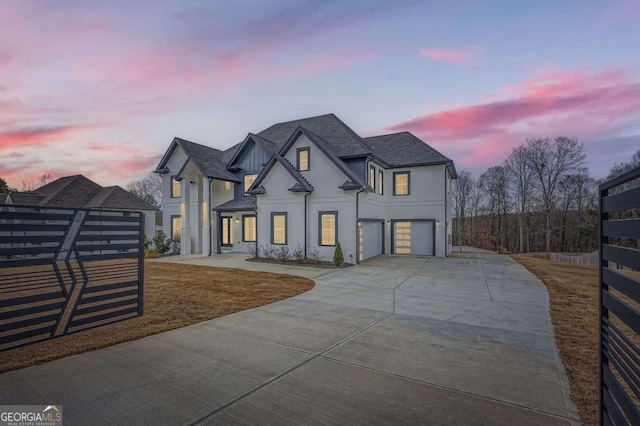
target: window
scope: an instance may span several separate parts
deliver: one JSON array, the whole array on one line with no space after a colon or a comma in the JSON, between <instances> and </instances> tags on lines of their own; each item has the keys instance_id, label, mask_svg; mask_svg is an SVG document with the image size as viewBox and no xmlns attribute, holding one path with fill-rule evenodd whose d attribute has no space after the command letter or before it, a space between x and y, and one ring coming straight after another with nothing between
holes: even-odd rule
<instances>
[{"instance_id":1,"label":"window","mask_svg":"<svg viewBox=\"0 0 640 426\"><path fill-rule=\"evenodd\" d=\"M337 214L339 213L335 212L319 212L319 245L324 246L335 246L337 239Z\"/></svg>"},{"instance_id":2,"label":"window","mask_svg":"<svg viewBox=\"0 0 640 426\"><path fill-rule=\"evenodd\" d=\"M382 170L379 170L378 173L378 183L377 181L378 187L378 194L383 195L383 183L384 175Z\"/></svg>"},{"instance_id":3,"label":"window","mask_svg":"<svg viewBox=\"0 0 640 426\"><path fill-rule=\"evenodd\" d=\"M307 171L310 169L309 154L310 150L309 146L304 148L298 148L297 151L297 167L298 171Z\"/></svg>"},{"instance_id":4,"label":"window","mask_svg":"<svg viewBox=\"0 0 640 426\"><path fill-rule=\"evenodd\" d=\"M181 216L171 216L171 238L173 238L180 237L181 231Z\"/></svg>"},{"instance_id":5,"label":"window","mask_svg":"<svg viewBox=\"0 0 640 426\"><path fill-rule=\"evenodd\" d=\"M242 232L244 242L256 242L256 215L243 215L243 234Z\"/></svg>"},{"instance_id":6,"label":"window","mask_svg":"<svg viewBox=\"0 0 640 426\"><path fill-rule=\"evenodd\" d=\"M410 195L410 171L404 172L394 172L393 176L394 186L394 195Z\"/></svg>"},{"instance_id":7,"label":"window","mask_svg":"<svg viewBox=\"0 0 640 426\"><path fill-rule=\"evenodd\" d=\"M369 184L374 190L375 188L376 170L374 166L372 165L370 165L369 172Z\"/></svg>"},{"instance_id":8,"label":"window","mask_svg":"<svg viewBox=\"0 0 640 426\"><path fill-rule=\"evenodd\" d=\"M253 183L256 179L258 175L256 174L252 174L248 175L244 175L244 191L245 195L246 193L249 189Z\"/></svg>"},{"instance_id":9,"label":"window","mask_svg":"<svg viewBox=\"0 0 640 426\"><path fill-rule=\"evenodd\" d=\"M272 228L271 241L272 244L287 244L287 213L278 213L272 212L271 215Z\"/></svg>"},{"instance_id":10,"label":"window","mask_svg":"<svg viewBox=\"0 0 640 426\"><path fill-rule=\"evenodd\" d=\"M224 184L224 189L225 191L229 191L233 189L233 182L227 181L225 181Z\"/></svg>"},{"instance_id":11,"label":"window","mask_svg":"<svg viewBox=\"0 0 640 426\"><path fill-rule=\"evenodd\" d=\"M178 179L177 181L175 174L174 176L171 176L171 198L177 198L181 197L181 183Z\"/></svg>"}]
</instances>

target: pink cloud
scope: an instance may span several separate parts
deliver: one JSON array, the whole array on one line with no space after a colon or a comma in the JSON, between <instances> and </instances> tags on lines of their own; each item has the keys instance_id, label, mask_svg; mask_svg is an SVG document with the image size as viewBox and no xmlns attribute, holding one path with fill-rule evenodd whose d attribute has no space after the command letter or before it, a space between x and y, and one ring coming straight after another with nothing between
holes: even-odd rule
<instances>
[{"instance_id":1,"label":"pink cloud","mask_svg":"<svg viewBox=\"0 0 640 426\"><path fill-rule=\"evenodd\" d=\"M631 125L631 119L640 113L640 82L628 79L623 73L611 70L598 73L579 71L568 72L555 70L541 72L519 83L505 87L506 99L431 113L390 126L386 129L393 131L407 130L413 132L447 152L464 167L490 166L503 160L514 146L521 144L527 137L567 135L579 137L588 145L591 141L605 135L610 135Z\"/></svg>"},{"instance_id":2,"label":"pink cloud","mask_svg":"<svg viewBox=\"0 0 640 426\"><path fill-rule=\"evenodd\" d=\"M476 48L429 48L421 50L420 54L435 61L456 63L460 64L472 62L480 57L483 53L482 49Z\"/></svg>"},{"instance_id":3,"label":"pink cloud","mask_svg":"<svg viewBox=\"0 0 640 426\"><path fill-rule=\"evenodd\" d=\"M0 151L21 146L46 145L61 138L71 136L85 127L77 126L58 126L56 127L35 127L11 130L0 132Z\"/></svg>"}]
</instances>

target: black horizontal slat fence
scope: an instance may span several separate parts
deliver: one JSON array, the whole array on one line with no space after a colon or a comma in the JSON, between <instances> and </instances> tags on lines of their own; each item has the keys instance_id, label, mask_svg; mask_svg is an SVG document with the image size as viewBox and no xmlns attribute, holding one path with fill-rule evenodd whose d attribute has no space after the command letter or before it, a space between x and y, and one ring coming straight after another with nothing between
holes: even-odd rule
<instances>
[{"instance_id":1,"label":"black horizontal slat fence","mask_svg":"<svg viewBox=\"0 0 640 426\"><path fill-rule=\"evenodd\" d=\"M144 245L144 215L140 212L54 208L0 204L0 351L41 341L138 316L143 314Z\"/></svg>"},{"instance_id":2,"label":"black horizontal slat fence","mask_svg":"<svg viewBox=\"0 0 640 426\"><path fill-rule=\"evenodd\" d=\"M620 176L602 184L600 190L600 353L600 425L640 425L640 271L640 195L640 166Z\"/></svg>"}]
</instances>

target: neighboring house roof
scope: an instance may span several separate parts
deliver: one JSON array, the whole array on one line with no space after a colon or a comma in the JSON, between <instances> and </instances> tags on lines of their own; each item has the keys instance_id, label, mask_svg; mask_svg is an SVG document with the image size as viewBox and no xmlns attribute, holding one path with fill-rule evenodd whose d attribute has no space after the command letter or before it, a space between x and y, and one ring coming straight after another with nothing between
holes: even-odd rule
<instances>
[{"instance_id":1,"label":"neighboring house roof","mask_svg":"<svg viewBox=\"0 0 640 426\"><path fill-rule=\"evenodd\" d=\"M157 210L155 207L140 199L130 192L118 186L102 187L96 194L84 207L87 208L101 208L122 209L124 208L132 210Z\"/></svg>"},{"instance_id":2,"label":"neighboring house roof","mask_svg":"<svg viewBox=\"0 0 640 426\"><path fill-rule=\"evenodd\" d=\"M238 177L226 169L227 162L223 160L223 152L219 150L176 137L173 141L169 149L162 159L155 171L157 173L167 173L166 165L169 159L178 145L185 151L188 158L187 162L191 161L205 176L216 179L239 182Z\"/></svg>"},{"instance_id":3,"label":"neighboring house roof","mask_svg":"<svg viewBox=\"0 0 640 426\"><path fill-rule=\"evenodd\" d=\"M156 207L141 200L131 193L117 186L103 187L81 175L75 175L60 178L33 191L27 192L13 192L7 197L12 204L19 205L72 208L105 208L135 210L157 210Z\"/></svg>"},{"instance_id":4,"label":"neighboring house roof","mask_svg":"<svg viewBox=\"0 0 640 426\"><path fill-rule=\"evenodd\" d=\"M4 193L0 193L0 203L5 203L6 199L8 194Z\"/></svg>"},{"instance_id":5,"label":"neighboring house roof","mask_svg":"<svg viewBox=\"0 0 640 426\"><path fill-rule=\"evenodd\" d=\"M372 152L392 167L398 167L422 165L445 164L452 163L452 161L412 134L408 132L398 133L365 138L364 142L368 145Z\"/></svg>"},{"instance_id":6,"label":"neighboring house roof","mask_svg":"<svg viewBox=\"0 0 640 426\"><path fill-rule=\"evenodd\" d=\"M324 115L275 124L257 134L281 147L287 142L298 127L304 128L324 139L331 148L331 150L337 157L346 157L365 156L371 153L370 149L357 134L336 116L333 113Z\"/></svg>"},{"instance_id":7,"label":"neighboring house roof","mask_svg":"<svg viewBox=\"0 0 640 426\"><path fill-rule=\"evenodd\" d=\"M222 212L227 211L255 211L257 206L256 198L251 196L243 197L238 199L234 199L219 205L213 208L214 211L218 211Z\"/></svg>"}]
</instances>

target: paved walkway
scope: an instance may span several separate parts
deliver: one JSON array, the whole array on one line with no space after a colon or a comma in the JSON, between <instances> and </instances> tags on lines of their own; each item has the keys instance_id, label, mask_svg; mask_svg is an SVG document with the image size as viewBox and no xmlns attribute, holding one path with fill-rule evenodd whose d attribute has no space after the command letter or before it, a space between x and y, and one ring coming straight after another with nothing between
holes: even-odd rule
<instances>
[{"instance_id":1,"label":"paved walkway","mask_svg":"<svg viewBox=\"0 0 640 426\"><path fill-rule=\"evenodd\" d=\"M554 425L578 423L575 408L568 398L568 384L557 358L549 316L546 289L537 279L505 255L463 253L447 259L385 256L365 262L360 266L328 272L316 279L314 290L294 298L176 330L6 374L0 375L0 400L4 404L63 404L66 424L452 424Z\"/></svg>"}]
</instances>

